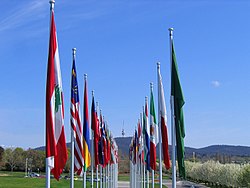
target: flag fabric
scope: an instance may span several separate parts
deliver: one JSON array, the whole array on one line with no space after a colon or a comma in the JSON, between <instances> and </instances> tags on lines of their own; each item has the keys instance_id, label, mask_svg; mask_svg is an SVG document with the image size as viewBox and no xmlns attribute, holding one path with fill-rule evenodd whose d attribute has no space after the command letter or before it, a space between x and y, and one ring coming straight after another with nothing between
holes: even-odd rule
<instances>
[{"instance_id":1,"label":"flag fabric","mask_svg":"<svg viewBox=\"0 0 250 188\"><path fill-rule=\"evenodd\" d=\"M159 109L159 125L162 137L162 146L158 146L161 147L162 147L164 163L167 170L168 169L170 168L170 160L168 144L168 138L167 123L166 105L165 102L164 91L162 82L162 78L160 72L160 66L158 66L158 91Z\"/></svg>"},{"instance_id":2,"label":"flag fabric","mask_svg":"<svg viewBox=\"0 0 250 188\"><path fill-rule=\"evenodd\" d=\"M184 159L184 140L185 134L184 123L183 106L185 102L184 99L183 95L179 78L178 71L177 63L175 55L174 46L172 42L172 56L171 85L171 96L173 96L174 100L174 110L175 120L176 134L176 138L177 156L179 173L180 177L184 178L185 179L186 177Z\"/></svg>"},{"instance_id":3,"label":"flag fabric","mask_svg":"<svg viewBox=\"0 0 250 188\"><path fill-rule=\"evenodd\" d=\"M54 12L52 8L51 17L50 36L49 47L49 51L47 73L46 98L46 156L48 163L48 167L50 167L51 171L56 179L59 180L60 175L62 172L67 160L68 156L67 152L65 135L64 130L64 109L63 98L62 85L60 65L57 40L56 29L54 18Z\"/></svg>"},{"instance_id":4,"label":"flag fabric","mask_svg":"<svg viewBox=\"0 0 250 188\"><path fill-rule=\"evenodd\" d=\"M156 122L156 118L154 105L153 88L151 84L151 88L150 105L150 166L152 170L156 170L156 148L158 136L158 130Z\"/></svg>"},{"instance_id":5,"label":"flag fabric","mask_svg":"<svg viewBox=\"0 0 250 188\"><path fill-rule=\"evenodd\" d=\"M83 137L82 136L82 127L80 115L80 108L79 93L78 86L76 69L75 62L75 55L73 58L72 72L71 89L71 127L73 132L74 138L74 172L78 172L77 173L79 176L82 172L83 168L83 146L82 141Z\"/></svg>"},{"instance_id":6,"label":"flag fabric","mask_svg":"<svg viewBox=\"0 0 250 188\"><path fill-rule=\"evenodd\" d=\"M100 137L98 145L99 153L99 161L102 166L102 167L106 167L107 161L107 142L105 133L104 129L105 131L105 127L104 123L105 125L101 112L100 115Z\"/></svg>"},{"instance_id":7,"label":"flag fabric","mask_svg":"<svg viewBox=\"0 0 250 188\"><path fill-rule=\"evenodd\" d=\"M110 132L109 130L106 126L105 134L106 132L107 146L107 164L110 163L111 157L111 147Z\"/></svg>"},{"instance_id":8,"label":"flag fabric","mask_svg":"<svg viewBox=\"0 0 250 188\"><path fill-rule=\"evenodd\" d=\"M97 117L97 113L95 105L94 95L92 98L92 102L91 113L92 113L91 118L91 127L94 134L94 158L93 156L95 163L95 167L99 164L98 153L98 143L100 135L99 134L99 125Z\"/></svg>"},{"instance_id":9,"label":"flag fabric","mask_svg":"<svg viewBox=\"0 0 250 188\"><path fill-rule=\"evenodd\" d=\"M148 121L148 102L146 97L145 106L145 110L143 114L144 114L143 117L143 127L144 143L144 158L145 156L144 160L146 164L146 168L149 172L150 168L150 129Z\"/></svg>"},{"instance_id":10,"label":"flag fabric","mask_svg":"<svg viewBox=\"0 0 250 188\"><path fill-rule=\"evenodd\" d=\"M112 133L110 133L111 147L111 162L110 160L111 164L117 164L118 162L118 147L116 142L114 138L113 137Z\"/></svg>"},{"instance_id":11,"label":"flag fabric","mask_svg":"<svg viewBox=\"0 0 250 188\"><path fill-rule=\"evenodd\" d=\"M140 120L138 120L138 153L140 162L141 164L143 157L144 159L143 145L142 132Z\"/></svg>"},{"instance_id":12,"label":"flag fabric","mask_svg":"<svg viewBox=\"0 0 250 188\"><path fill-rule=\"evenodd\" d=\"M88 167L91 165L91 161L90 146L90 129L89 125L88 108L88 103L87 86L87 80L85 77L85 81L84 98L84 116L83 133L83 145L84 167L84 172L86 172Z\"/></svg>"}]
</instances>

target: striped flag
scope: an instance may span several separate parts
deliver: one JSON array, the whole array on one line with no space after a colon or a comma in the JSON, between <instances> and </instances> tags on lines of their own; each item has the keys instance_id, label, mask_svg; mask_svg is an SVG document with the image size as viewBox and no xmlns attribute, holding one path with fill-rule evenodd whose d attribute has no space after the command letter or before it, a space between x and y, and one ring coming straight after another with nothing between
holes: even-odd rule
<instances>
[{"instance_id":1,"label":"striped flag","mask_svg":"<svg viewBox=\"0 0 250 188\"><path fill-rule=\"evenodd\" d=\"M151 88L150 105L150 165L152 170L156 170L156 148L158 137L158 130L156 122L155 110L154 105L153 89L153 85L151 83Z\"/></svg>"},{"instance_id":2,"label":"striped flag","mask_svg":"<svg viewBox=\"0 0 250 188\"><path fill-rule=\"evenodd\" d=\"M83 151L82 138L83 140L82 134L82 130L80 114L80 107L79 94L78 87L76 70L75 63L75 56L73 56L72 74L71 87L71 127L73 132L74 138L74 171L75 173L76 171L79 176L82 172L83 168Z\"/></svg>"},{"instance_id":3,"label":"striped flag","mask_svg":"<svg viewBox=\"0 0 250 188\"><path fill-rule=\"evenodd\" d=\"M158 64L158 89L159 111L159 124L161 133L158 133L162 135L162 146L158 146L161 147L162 147L164 162L166 169L169 169L170 167L170 159L168 145L168 138L167 123L166 105L165 102L164 91L162 82L162 78L160 72L160 64Z\"/></svg>"},{"instance_id":4,"label":"striped flag","mask_svg":"<svg viewBox=\"0 0 250 188\"><path fill-rule=\"evenodd\" d=\"M145 156L146 168L149 172L150 168L150 130L148 120L148 101L146 96L145 104L145 108L143 122L143 126L144 142L144 150Z\"/></svg>"},{"instance_id":5,"label":"striped flag","mask_svg":"<svg viewBox=\"0 0 250 188\"><path fill-rule=\"evenodd\" d=\"M62 84L60 67L60 63L58 49L56 30L54 18L54 11L52 8L51 15L50 40L49 45L49 52L47 72L46 98L46 158L48 163L48 167L50 167L51 171L56 179L59 180L60 174L61 174L66 163L68 157L67 153L66 142L64 131L64 108L63 99Z\"/></svg>"},{"instance_id":6,"label":"striped flag","mask_svg":"<svg viewBox=\"0 0 250 188\"><path fill-rule=\"evenodd\" d=\"M86 172L88 167L91 165L91 161L90 146L90 129L89 125L88 108L88 103L87 86L87 79L85 75L85 81L84 98L84 116L83 133L83 147L84 167L84 171Z\"/></svg>"},{"instance_id":7,"label":"striped flag","mask_svg":"<svg viewBox=\"0 0 250 188\"><path fill-rule=\"evenodd\" d=\"M99 126L96 108L95 105L94 95L93 97L92 95L92 101L91 114L92 112L91 119L91 128L94 134L94 153L95 165L96 167L99 163L98 154L98 143L100 135L99 130Z\"/></svg>"}]
</instances>

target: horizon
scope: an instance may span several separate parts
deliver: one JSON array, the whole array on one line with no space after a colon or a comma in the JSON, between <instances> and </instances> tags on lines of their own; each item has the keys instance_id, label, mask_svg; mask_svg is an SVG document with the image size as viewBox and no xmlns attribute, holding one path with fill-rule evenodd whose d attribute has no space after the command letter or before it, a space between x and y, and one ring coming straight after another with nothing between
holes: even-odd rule
<instances>
[{"instance_id":1,"label":"horizon","mask_svg":"<svg viewBox=\"0 0 250 188\"><path fill-rule=\"evenodd\" d=\"M112 132L115 137L120 136L123 126L127 135L132 135L136 126L146 96L150 94L150 82L154 82L154 98L157 113L157 70L156 63L160 61L166 102L169 143L171 139L170 106L170 62L169 35L168 28L173 27L175 50L178 65L180 80L185 101L184 110L184 116L186 136L184 141L187 146L198 148L204 146L217 144L250 146L249 134L250 130L250 53L250 27L247 20L250 16L250 2L242 0L236 2L228 0L210 1L162 1L158 2L148 1L119 2L112 0L105 2L75 0L73 4L70 0L61 1L56 0L55 7L55 19L59 51L65 107L65 126L66 142L70 141L70 89L72 58L72 48L77 48L76 55L76 66L80 98L80 104L83 105L83 74L88 73L89 109L91 102L91 91L95 90L95 99L99 104ZM24 148L45 145L45 95L48 53L50 12L49 0L24 0L22 1L1 1L0 30L0 55L2 60L0 72L0 144L10 146L18 145Z\"/></svg>"}]
</instances>

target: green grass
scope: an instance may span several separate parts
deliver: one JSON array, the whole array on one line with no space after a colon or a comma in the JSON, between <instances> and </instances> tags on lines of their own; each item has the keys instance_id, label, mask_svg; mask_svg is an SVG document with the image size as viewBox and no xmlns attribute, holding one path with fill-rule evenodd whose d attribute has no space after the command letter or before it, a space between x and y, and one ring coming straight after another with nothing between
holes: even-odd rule
<instances>
[{"instance_id":1,"label":"green grass","mask_svg":"<svg viewBox=\"0 0 250 188\"><path fill-rule=\"evenodd\" d=\"M45 178L25 178L23 172L0 172L0 188L44 188L45 186ZM51 179L51 188L58 188L56 187L65 188L69 188L70 184L70 180L61 179L60 181L56 181L55 179ZM74 180L75 188L82 188L82 181ZM88 181L86 187L90 187L90 183Z\"/></svg>"},{"instance_id":2,"label":"green grass","mask_svg":"<svg viewBox=\"0 0 250 188\"><path fill-rule=\"evenodd\" d=\"M45 178L36 178L24 177L24 172L10 172L0 171L0 188L44 188L45 186ZM70 180L61 179L60 181L56 181L55 179L51 179L51 188L59 188L57 187L64 188L69 188L70 186ZM123 174L118 176L119 181L129 181L130 176L128 175L130 174ZM75 188L82 188L82 184L83 182L79 180L74 180ZM90 187L90 182L87 182L87 183L86 187ZM159 187L159 184L155 183L155 188Z\"/></svg>"}]
</instances>

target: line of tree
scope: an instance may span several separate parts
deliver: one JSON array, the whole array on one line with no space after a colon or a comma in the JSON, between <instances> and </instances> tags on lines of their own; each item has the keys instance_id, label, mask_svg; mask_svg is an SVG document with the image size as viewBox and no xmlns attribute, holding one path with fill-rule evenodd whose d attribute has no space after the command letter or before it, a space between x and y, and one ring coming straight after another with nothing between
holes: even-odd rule
<instances>
[{"instance_id":1,"label":"line of tree","mask_svg":"<svg viewBox=\"0 0 250 188\"><path fill-rule=\"evenodd\" d=\"M25 150L19 147L13 148L9 148L3 149L5 148L0 147L0 170L15 171L25 171L26 167L31 171L44 171L45 169L45 155L44 151L33 150L31 149Z\"/></svg>"}]
</instances>

